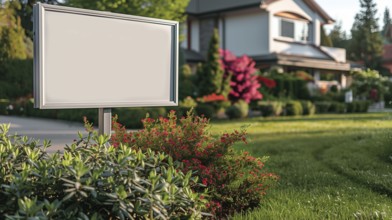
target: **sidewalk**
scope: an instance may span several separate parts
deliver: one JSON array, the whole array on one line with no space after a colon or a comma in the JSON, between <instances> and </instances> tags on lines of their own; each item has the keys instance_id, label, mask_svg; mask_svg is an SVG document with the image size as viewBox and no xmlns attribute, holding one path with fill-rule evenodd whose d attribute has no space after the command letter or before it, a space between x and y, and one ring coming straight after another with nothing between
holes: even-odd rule
<instances>
[{"instance_id":1,"label":"sidewalk","mask_svg":"<svg viewBox=\"0 0 392 220\"><path fill-rule=\"evenodd\" d=\"M74 139L78 139L78 131L83 132L81 133L86 134L82 123L70 122L58 120L31 118L10 116L6 116L0 115L0 124L6 123L6 124L10 123L11 125L9 134L13 134L17 133L18 135L27 136L38 140L42 143L44 139L51 140L52 146L48 150L48 152L54 152L58 150L62 150L66 144L71 144Z\"/></svg>"}]
</instances>

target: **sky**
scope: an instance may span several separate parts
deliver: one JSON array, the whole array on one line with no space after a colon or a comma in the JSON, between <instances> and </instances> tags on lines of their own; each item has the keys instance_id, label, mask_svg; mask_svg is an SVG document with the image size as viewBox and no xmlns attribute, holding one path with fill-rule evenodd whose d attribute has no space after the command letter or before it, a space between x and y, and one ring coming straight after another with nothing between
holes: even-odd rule
<instances>
[{"instance_id":1,"label":"sky","mask_svg":"<svg viewBox=\"0 0 392 220\"><path fill-rule=\"evenodd\" d=\"M360 11L360 5L359 0L315 0L332 18L336 20L336 22L341 21L343 30L345 30L349 35L353 23L355 15ZM380 27L382 27L383 21L383 17L385 8L388 7L392 16L392 0L373 0L377 5L377 16L379 20ZM327 31L332 30L333 25L325 25Z\"/></svg>"}]
</instances>

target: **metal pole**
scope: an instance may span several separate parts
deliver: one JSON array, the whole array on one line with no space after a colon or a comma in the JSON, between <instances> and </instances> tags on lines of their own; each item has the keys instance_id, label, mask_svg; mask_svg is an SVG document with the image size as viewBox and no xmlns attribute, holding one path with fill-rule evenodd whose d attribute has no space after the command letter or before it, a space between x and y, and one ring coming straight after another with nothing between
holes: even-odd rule
<instances>
[{"instance_id":1,"label":"metal pole","mask_svg":"<svg viewBox=\"0 0 392 220\"><path fill-rule=\"evenodd\" d=\"M99 108L98 120L99 130L99 134L101 135L105 134L111 136L111 130L112 118L111 109L109 108Z\"/></svg>"}]
</instances>

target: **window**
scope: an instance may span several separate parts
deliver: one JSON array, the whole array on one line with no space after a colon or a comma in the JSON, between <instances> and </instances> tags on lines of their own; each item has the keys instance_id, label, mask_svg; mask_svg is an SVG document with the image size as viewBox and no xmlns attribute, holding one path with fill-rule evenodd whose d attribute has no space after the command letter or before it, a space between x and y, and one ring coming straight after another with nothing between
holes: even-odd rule
<instances>
[{"instance_id":1,"label":"window","mask_svg":"<svg viewBox=\"0 0 392 220\"><path fill-rule=\"evenodd\" d=\"M300 41L304 42L305 41L309 41L309 26L308 22L299 20L291 20L283 18L278 18L279 20L279 24L280 30L279 35L282 37L290 38L296 41Z\"/></svg>"},{"instance_id":2,"label":"window","mask_svg":"<svg viewBox=\"0 0 392 220\"><path fill-rule=\"evenodd\" d=\"M282 19L281 22L281 36L285 37L294 38L294 22L288 21Z\"/></svg>"}]
</instances>

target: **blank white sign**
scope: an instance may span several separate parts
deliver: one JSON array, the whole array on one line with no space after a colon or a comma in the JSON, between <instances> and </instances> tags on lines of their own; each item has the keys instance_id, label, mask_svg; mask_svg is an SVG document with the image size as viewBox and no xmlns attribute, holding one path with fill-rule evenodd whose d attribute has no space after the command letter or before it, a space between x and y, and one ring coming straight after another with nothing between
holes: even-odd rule
<instances>
[{"instance_id":1,"label":"blank white sign","mask_svg":"<svg viewBox=\"0 0 392 220\"><path fill-rule=\"evenodd\" d=\"M122 107L151 106L172 106L177 105L177 87L178 75L177 71L178 59L178 22L102 12L41 4L37 4L34 9L35 55L34 92L36 107L43 109L64 108L99 108Z\"/></svg>"}]
</instances>

